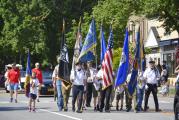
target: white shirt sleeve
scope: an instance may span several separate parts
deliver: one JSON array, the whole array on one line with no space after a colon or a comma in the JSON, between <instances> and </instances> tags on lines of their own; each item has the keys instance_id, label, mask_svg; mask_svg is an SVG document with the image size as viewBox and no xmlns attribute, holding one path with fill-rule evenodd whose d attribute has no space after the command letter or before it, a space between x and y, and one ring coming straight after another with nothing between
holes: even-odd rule
<instances>
[{"instance_id":1,"label":"white shirt sleeve","mask_svg":"<svg viewBox=\"0 0 179 120\"><path fill-rule=\"evenodd\" d=\"M146 69L143 75L144 79L148 77L147 76L148 69Z\"/></svg>"},{"instance_id":2,"label":"white shirt sleeve","mask_svg":"<svg viewBox=\"0 0 179 120\"><path fill-rule=\"evenodd\" d=\"M74 80L75 78L74 72L76 71L72 70L70 76L70 80Z\"/></svg>"},{"instance_id":3,"label":"white shirt sleeve","mask_svg":"<svg viewBox=\"0 0 179 120\"><path fill-rule=\"evenodd\" d=\"M102 76L102 69L100 69L97 74L96 76L99 78L103 77Z\"/></svg>"}]
</instances>

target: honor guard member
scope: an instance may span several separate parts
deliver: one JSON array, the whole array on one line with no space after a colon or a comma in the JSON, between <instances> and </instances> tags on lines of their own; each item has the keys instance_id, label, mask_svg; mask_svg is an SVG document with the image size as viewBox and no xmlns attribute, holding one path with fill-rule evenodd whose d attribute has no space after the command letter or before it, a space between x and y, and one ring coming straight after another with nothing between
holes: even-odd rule
<instances>
[{"instance_id":1,"label":"honor guard member","mask_svg":"<svg viewBox=\"0 0 179 120\"><path fill-rule=\"evenodd\" d=\"M62 111L63 107L63 103L62 88L62 81L59 77L58 75L59 71L59 65L60 57L57 57L57 62L59 64L55 66L55 68L53 72L54 74L53 75L55 76L51 76L55 79L54 84L56 85L57 95L57 104L59 111Z\"/></svg>"},{"instance_id":2,"label":"honor guard member","mask_svg":"<svg viewBox=\"0 0 179 120\"><path fill-rule=\"evenodd\" d=\"M103 113L103 109L105 105L105 112L110 112L110 98L112 89L112 85L110 86L104 90L101 90L100 95L101 99L100 97L100 109L99 107L101 113L102 111ZM103 80L102 74L103 75L102 69L100 69L97 74L97 79L99 80ZM104 99L106 101L104 104Z\"/></svg>"},{"instance_id":3,"label":"honor guard member","mask_svg":"<svg viewBox=\"0 0 179 120\"><path fill-rule=\"evenodd\" d=\"M91 104L92 94L93 86L94 74L95 70L92 66L92 62L90 61L88 61L87 64L87 68L86 75L87 79L86 92L87 99L86 100L86 107L91 107L90 102Z\"/></svg>"},{"instance_id":4,"label":"honor guard member","mask_svg":"<svg viewBox=\"0 0 179 120\"><path fill-rule=\"evenodd\" d=\"M160 77L160 76L159 72L155 66L155 62L152 60L150 60L149 63L149 68L146 69L143 76L146 81L146 83L145 90L146 88L145 94L145 98L144 111L147 111L148 107L148 99L151 92L152 92L154 98L155 106L155 111L157 112L161 111L159 108L157 93L157 87L158 81Z\"/></svg>"},{"instance_id":5,"label":"honor guard member","mask_svg":"<svg viewBox=\"0 0 179 120\"><path fill-rule=\"evenodd\" d=\"M79 62L77 62L75 66L75 70L73 71L71 71L71 73L70 78L73 86L72 87L72 111L75 112L76 108L75 110L75 105L77 97L78 97L78 108L76 112L78 113L82 113L82 107L83 97L84 87L86 80L85 72L82 69L81 63Z\"/></svg>"},{"instance_id":6,"label":"honor guard member","mask_svg":"<svg viewBox=\"0 0 179 120\"><path fill-rule=\"evenodd\" d=\"M62 91L64 106L63 105L64 111L68 111L68 102L71 89L71 83L64 81L62 81Z\"/></svg>"}]
</instances>

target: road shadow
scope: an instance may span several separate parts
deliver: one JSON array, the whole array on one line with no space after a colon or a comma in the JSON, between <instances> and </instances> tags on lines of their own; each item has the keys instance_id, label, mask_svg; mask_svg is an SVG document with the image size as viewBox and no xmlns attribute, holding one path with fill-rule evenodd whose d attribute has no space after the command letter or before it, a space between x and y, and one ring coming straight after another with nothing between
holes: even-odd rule
<instances>
[{"instance_id":1,"label":"road shadow","mask_svg":"<svg viewBox=\"0 0 179 120\"><path fill-rule=\"evenodd\" d=\"M12 111L23 110L27 110L29 108L27 107L0 107L0 111Z\"/></svg>"},{"instance_id":2,"label":"road shadow","mask_svg":"<svg viewBox=\"0 0 179 120\"><path fill-rule=\"evenodd\" d=\"M28 107L0 107L0 111L22 111L20 110L24 111L22 110L28 110ZM49 107L39 107L41 108L36 108L39 109L49 109Z\"/></svg>"}]
</instances>

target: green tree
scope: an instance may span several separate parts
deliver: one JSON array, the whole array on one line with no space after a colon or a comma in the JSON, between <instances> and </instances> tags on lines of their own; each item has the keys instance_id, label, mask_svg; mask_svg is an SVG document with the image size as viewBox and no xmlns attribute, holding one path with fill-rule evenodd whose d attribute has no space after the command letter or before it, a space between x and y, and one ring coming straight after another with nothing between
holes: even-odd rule
<instances>
[{"instance_id":1,"label":"green tree","mask_svg":"<svg viewBox=\"0 0 179 120\"><path fill-rule=\"evenodd\" d=\"M163 24L162 26L165 28L166 32L166 33L170 33L172 31L176 30L178 33L179 35L179 4L178 0L141 0L140 3L140 7L141 11L138 11L139 14L143 14L150 18L152 17L156 17L165 22Z\"/></svg>"}]
</instances>

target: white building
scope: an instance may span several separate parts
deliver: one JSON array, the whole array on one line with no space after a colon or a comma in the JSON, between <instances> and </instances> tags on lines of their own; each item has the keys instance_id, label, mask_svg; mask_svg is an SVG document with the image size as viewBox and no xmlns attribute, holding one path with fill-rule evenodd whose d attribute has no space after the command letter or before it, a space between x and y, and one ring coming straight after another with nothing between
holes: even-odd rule
<instances>
[{"instance_id":1,"label":"white building","mask_svg":"<svg viewBox=\"0 0 179 120\"><path fill-rule=\"evenodd\" d=\"M163 22L161 22L156 19L151 19L153 20L148 20L147 23L148 33L146 39L144 39L144 46L150 48L151 48L152 51L151 54L146 55L147 61L150 58L154 59L157 64L160 63L162 65L164 60L165 61L166 61L169 68L169 71L170 75L174 75L174 70L176 66L175 56L176 52L176 47L178 43L179 37L177 32L175 31L174 31L170 34L165 34L165 30L162 26Z\"/></svg>"},{"instance_id":2,"label":"white building","mask_svg":"<svg viewBox=\"0 0 179 120\"><path fill-rule=\"evenodd\" d=\"M176 47L178 43L179 39L179 36L176 30L170 33L172 34L165 34L165 30L162 26L163 22L156 19L151 19L142 18L134 16L131 16L131 20L134 20L131 22L130 20L129 26L129 30L132 31L132 34L130 34L130 41L135 41L135 39L136 35L134 34L138 31L137 30L140 22L141 36L144 41L144 47L147 47L151 49L152 50L150 54L146 55L146 61L147 65L150 58L152 58L155 62L156 64L160 63L162 65L164 60L165 61L166 61L169 68L169 73L170 75L174 75L174 70L176 66L175 56L176 54ZM137 21L139 22L136 22Z\"/></svg>"}]
</instances>

